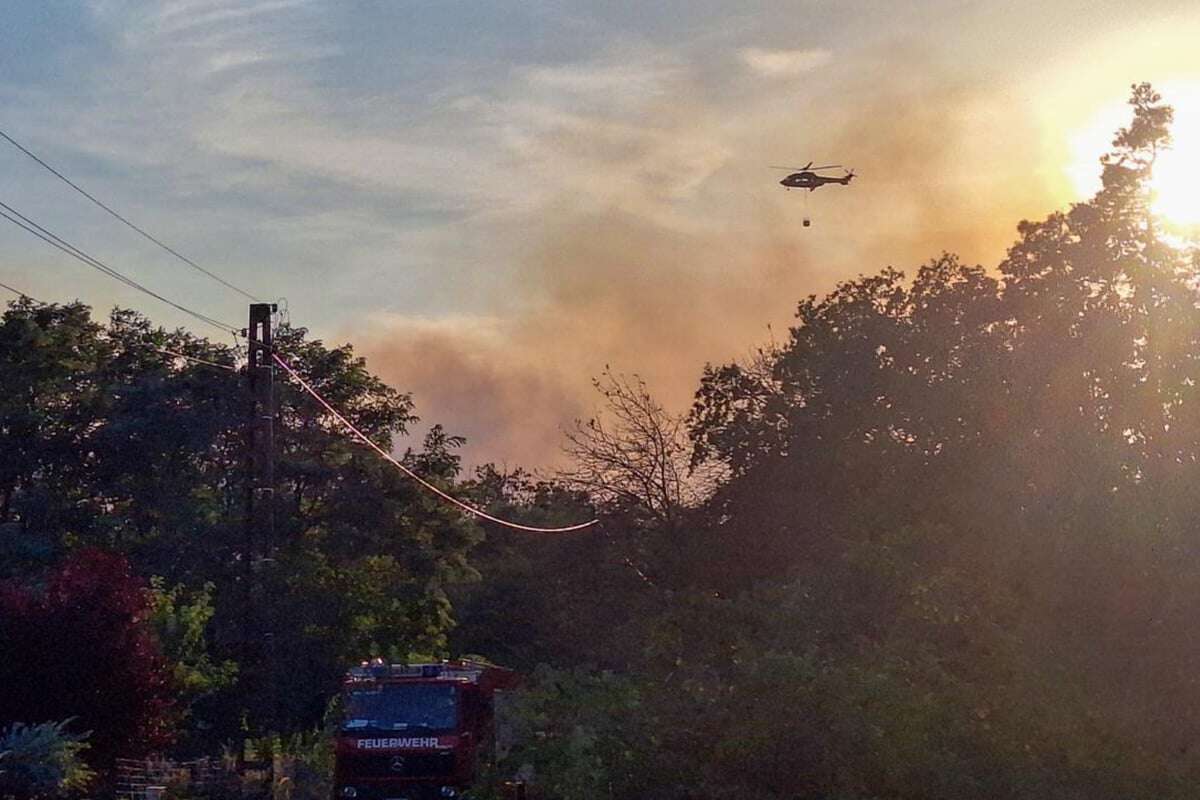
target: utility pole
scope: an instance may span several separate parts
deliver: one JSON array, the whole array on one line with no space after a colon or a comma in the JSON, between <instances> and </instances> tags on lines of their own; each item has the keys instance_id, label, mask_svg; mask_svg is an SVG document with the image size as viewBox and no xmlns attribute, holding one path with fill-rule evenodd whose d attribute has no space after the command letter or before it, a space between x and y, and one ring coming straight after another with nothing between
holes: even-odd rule
<instances>
[{"instance_id":1,"label":"utility pole","mask_svg":"<svg viewBox=\"0 0 1200 800\"><path fill-rule=\"evenodd\" d=\"M249 475L246 544L250 583L247 599L248 639L247 652L262 655L253 666L258 673L252 691L258 691L261 712L257 721L265 732L274 732L278 723L274 628L276 621L272 594L264 585L273 574L275 543L275 450L274 433L275 407L272 315L276 310L276 304L254 303L249 308L247 373L250 397L248 428Z\"/></svg>"}]
</instances>

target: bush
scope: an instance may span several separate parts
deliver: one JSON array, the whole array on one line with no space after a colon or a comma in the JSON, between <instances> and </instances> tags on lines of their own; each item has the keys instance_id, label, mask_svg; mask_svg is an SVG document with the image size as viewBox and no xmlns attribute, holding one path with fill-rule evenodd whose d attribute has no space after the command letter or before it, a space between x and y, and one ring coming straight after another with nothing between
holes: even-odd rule
<instances>
[{"instance_id":1,"label":"bush","mask_svg":"<svg viewBox=\"0 0 1200 800\"><path fill-rule=\"evenodd\" d=\"M88 734L74 734L65 730L68 720L30 725L17 722L0 731L0 796L20 799L60 797L86 788L95 775L82 759L82 753L89 747L85 740Z\"/></svg>"},{"instance_id":2,"label":"bush","mask_svg":"<svg viewBox=\"0 0 1200 800\"><path fill-rule=\"evenodd\" d=\"M88 762L98 769L110 768L117 756L135 757L158 751L171 742L177 720L172 669L160 648L149 620L151 597L145 582L136 577L123 556L85 548L66 557L41 581L0 581L0 653L17 653L19 658L0 659L0 719L39 723L72 718L74 731L90 730Z\"/></svg>"}]
</instances>

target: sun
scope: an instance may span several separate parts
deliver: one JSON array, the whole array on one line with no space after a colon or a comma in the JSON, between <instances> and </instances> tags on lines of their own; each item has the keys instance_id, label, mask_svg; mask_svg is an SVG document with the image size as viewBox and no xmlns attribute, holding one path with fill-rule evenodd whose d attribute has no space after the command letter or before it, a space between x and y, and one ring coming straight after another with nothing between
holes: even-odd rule
<instances>
[{"instance_id":1,"label":"sun","mask_svg":"<svg viewBox=\"0 0 1200 800\"><path fill-rule=\"evenodd\" d=\"M1151 185L1153 210L1169 223L1183 227L1200 227L1200 86L1166 98L1175 108L1174 121L1171 128L1173 144L1170 149L1161 152L1156 161Z\"/></svg>"},{"instance_id":2,"label":"sun","mask_svg":"<svg viewBox=\"0 0 1200 800\"><path fill-rule=\"evenodd\" d=\"M1174 120L1171 126L1172 145L1157 155L1150 188L1152 211L1183 235L1190 238L1200 234L1200 81L1176 81L1157 88L1174 110ZM1086 124L1076 128L1069 144L1071 155L1064 171L1074 187L1076 197L1088 197L1100 188L1099 155L1110 150L1113 136L1118 129L1129 124L1130 108L1122 99L1114 98L1095 111Z\"/></svg>"}]
</instances>

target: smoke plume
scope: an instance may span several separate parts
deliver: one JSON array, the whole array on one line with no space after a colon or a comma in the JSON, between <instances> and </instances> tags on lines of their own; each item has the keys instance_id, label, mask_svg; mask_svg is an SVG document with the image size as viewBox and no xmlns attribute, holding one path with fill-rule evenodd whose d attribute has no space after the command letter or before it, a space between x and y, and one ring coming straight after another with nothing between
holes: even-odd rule
<instances>
[{"instance_id":1,"label":"smoke plume","mask_svg":"<svg viewBox=\"0 0 1200 800\"><path fill-rule=\"evenodd\" d=\"M785 329L800 297L827 291L838 281L890 265L910 269L947 249L969 260L993 265L1013 237L1017 220L1049 211L1046 185L1012 164L1035 156L1036 136L1032 124L1013 112L1009 99L960 81L908 52L893 50L858 55L854 64L807 73L781 89L778 80L763 89L747 74L720 85L702 84L685 71L669 71L664 91L652 94L629 120L582 114L561 117L523 138L526 155L546 172L562 173L558 185L542 195L517 236L525 255L516 270L513 293L531 299L518 310L433 321L377 317L353 336L374 369L392 384L414 393L422 417L468 437L466 460L538 467L556 463L562 428L599 407L589 381L604 369L640 374L667 409L686 411L704 364L741 358L768 337L768 326ZM812 193L784 191L768 164L805 162L838 159L861 175L849 186L829 186Z\"/></svg>"}]
</instances>

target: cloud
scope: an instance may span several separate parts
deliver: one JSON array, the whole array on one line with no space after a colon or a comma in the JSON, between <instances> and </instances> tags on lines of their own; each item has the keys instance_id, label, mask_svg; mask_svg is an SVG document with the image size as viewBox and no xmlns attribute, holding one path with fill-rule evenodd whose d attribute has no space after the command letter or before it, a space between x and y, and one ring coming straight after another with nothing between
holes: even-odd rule
<instances>
[{"instance_id":1,"label":"cloud","mask_svg":"<svg viewBox=\"0 0 1200 800\"><path fill-rule=\"evenodd\" d=\"M816 69L828 63L833 56L830 50L820 49L771 50L754 47L741 49L738 54L743 64L753 72L761 76L771 78L780 78L793 77Z\"/></svg>"},{"instance_id":2,"label":"cloud","mask_svg":"<svg viewBox=\"0 0 1200 800\"><path fill-rule=\"evenodd\" d=\"M602 98L606 105L636 107L641 103L664 92L669 82L680 74L682 68L668 59L646 62L636 58L630 61L618 60L610 55L591 63L549 66L543 65L529 67L518 70L518 75L531 87L559 91L591 104Z\"/></svg>"}]
</instances>

